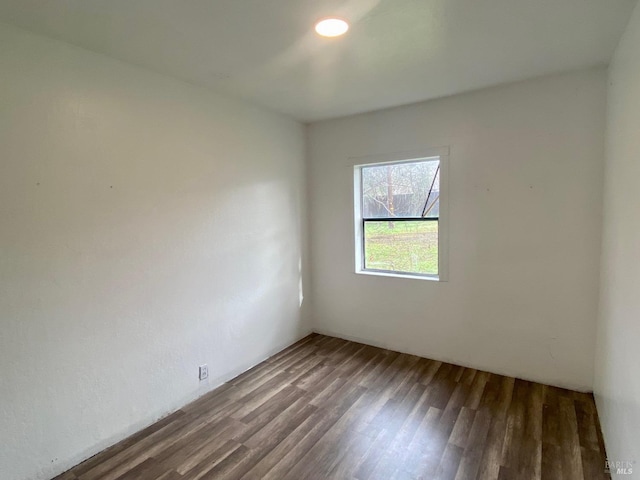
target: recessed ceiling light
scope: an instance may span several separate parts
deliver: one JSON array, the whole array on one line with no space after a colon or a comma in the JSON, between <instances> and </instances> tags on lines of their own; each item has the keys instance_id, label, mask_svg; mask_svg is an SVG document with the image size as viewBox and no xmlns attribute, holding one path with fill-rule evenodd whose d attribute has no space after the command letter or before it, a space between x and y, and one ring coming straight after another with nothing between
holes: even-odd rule
<instances>
[{"instance_id":1,"label":"recessed ceiling light","mask_svg":"<svg viewBox=\"0 0 640 480\"><path fill-rule=\"evenodd\" d=\"M349 24L345 20L338 18L326 18L317 22L315 26L315 30L319 35L327 37L336 37L342 35L347 32L349 28Z\"/></svg>"}]
</instances>

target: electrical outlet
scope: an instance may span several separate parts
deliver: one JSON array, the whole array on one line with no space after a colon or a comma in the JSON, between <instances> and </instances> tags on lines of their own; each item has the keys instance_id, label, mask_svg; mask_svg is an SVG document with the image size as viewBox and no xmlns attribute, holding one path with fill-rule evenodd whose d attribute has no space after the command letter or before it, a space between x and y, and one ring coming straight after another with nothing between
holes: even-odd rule
<instances>
[{"instance_id":1,"label":"electrical outlet","mask_svg":"<svg viewBox=\"0 0 640 480\"><path fill-rule=\"evenodd\" d=\"M202 381L208 378L209 373L208 372L208 367L205 363L204 365L199 366L199 380Z\"/></svg>"}]
</instances>

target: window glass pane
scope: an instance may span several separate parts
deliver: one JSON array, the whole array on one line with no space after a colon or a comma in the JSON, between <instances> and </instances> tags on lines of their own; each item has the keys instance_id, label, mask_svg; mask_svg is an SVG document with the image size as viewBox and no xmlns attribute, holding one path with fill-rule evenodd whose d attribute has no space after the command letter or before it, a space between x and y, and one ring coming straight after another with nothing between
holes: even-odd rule
<instances>
[{"instance_id":1,"label":"window glass pane","mask_svg":"<svg viewBox=\"0 0 640 480\"><path fill-rule=\"evenodd\" d=\"M364 230L364 243L365 269L370 269L409 273L438 274L438 221L374 221L365 221Z\"/></svg>"},{"instance_id":2,"label":"window glass pane","mask_svg":"<svg viewBox=\"0 0 640 480\"><path fill-rule=\"evenodd\" d=\"M364 218L407 217L439 217L439 160L434 160L406 163L366 166L362 168L362 201Z\"/></svg>"}]
</instances>

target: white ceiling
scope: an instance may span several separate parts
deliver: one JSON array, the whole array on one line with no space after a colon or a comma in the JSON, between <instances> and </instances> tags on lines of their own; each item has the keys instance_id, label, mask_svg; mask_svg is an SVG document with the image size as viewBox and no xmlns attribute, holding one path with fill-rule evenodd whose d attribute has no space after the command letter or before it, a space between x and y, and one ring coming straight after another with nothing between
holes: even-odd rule
<instances>
[{"instance_id":1,"label":"white ceiling","mask_svg":"<svg viewBox=\"0 0 640 480\"><path fill-rule=\"evenodd\" d=\"M251 100L306 122L414 102L540 75L608 63L637 0L0 0L0 20L203 86ZM311 31L316 19L335 14L351 20L351 30L341 39L322 39Z\"/></svg>"}]
</instances>

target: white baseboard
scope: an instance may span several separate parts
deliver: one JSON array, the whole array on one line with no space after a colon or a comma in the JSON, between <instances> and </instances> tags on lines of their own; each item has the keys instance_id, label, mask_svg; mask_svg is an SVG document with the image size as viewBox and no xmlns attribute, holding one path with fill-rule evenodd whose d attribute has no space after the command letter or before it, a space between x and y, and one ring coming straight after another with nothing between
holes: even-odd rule
<instances>
[{"instance_id":1,"label":"white baseboard","mask_svg":"<svg viewBox=\"0 0 640 480\"><path fill-rule=\"evenodd\" d=\"M211 380L206 389L196 389L169 408L164 410L160 413L135 423L117 434L95 444L84 451L60 463L51 466L51 470L42 471L38 478L43 480L53 478L73 468L81 463L153 424L177 411L201 397L211 392L227 382L309 335L313 333L312 329L307 331L296 338L283 343L269 350L264 354L241 366L233 369L223 375Z\"/></svg>"},{"instance_id":2,"label":"white baseboard","mask_svg":"<svg viewBox=\"0 0 640 480\"><path fill-rule=\"evenodd\" d=\"M323 335L339 338L346 340L408 354L465 367L505 376L517 378L524 380L562 388L584 393L593 393L592 388L578 385L557 383L550 383L542 379L517 375L512 372L490 370L481 365L475 365L458 361L452 358L432 357L428 357L422 352L411 351L386 342L382 342L358 336L347 335L337 332L321 328L313 328L313 332Z\"/></svg>"}]
</instances>

